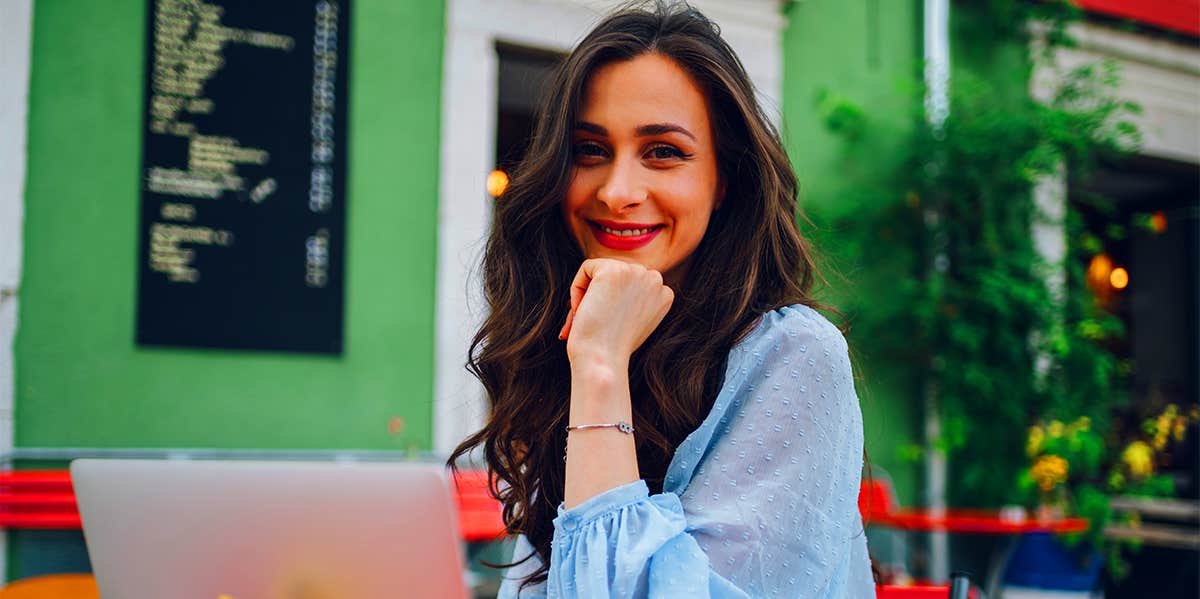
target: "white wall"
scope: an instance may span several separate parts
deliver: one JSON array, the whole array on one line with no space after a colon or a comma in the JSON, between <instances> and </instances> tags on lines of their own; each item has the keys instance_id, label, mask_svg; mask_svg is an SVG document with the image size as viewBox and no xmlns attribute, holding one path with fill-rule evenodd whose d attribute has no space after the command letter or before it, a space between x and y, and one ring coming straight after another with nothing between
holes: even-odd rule
<instances>
[{"instance_id":1,"label":"white wall","mask_svg":"<svg viewBox=\"0 0 1200 599\"><path fill-rule=\"evenodd\" d=\"M448 0L443 68L439 210L434 432L434 451L445 453L484 423L483 390L464 368L470 338L483 318L479 278L471 276L480 261L491 212L491 199L485 192L484 179L494 166L497 71L496 41L566 52L617 2L605 0ZM777 121L781 108L783 16L780 0L696 0L692 3L721 26L724 36L740 56L759 91L760 100Z\"/></svg>"},{"instance_id":2,"label":"white wall","mask_svg":"<svg viewBox=\"0 0 1200 599\"><path fill-rule=\"evenodd\" d=\"M13 425L12 421L14 386L13 361L13 343L17 321L17 296L21 271L24 191L26 164L26 137L32 17L32 0L0 0L0 452L12 449ZM0 559L0 580L7 580L5 569L7 560ZM0 532L0 555L5 555L6 535Z\"/></svg>"},{"instance_id":3,"label":"white wall","mask_svg":"<svg viewBox=\"0 0 1200 599\"><path fill-rule=\"evenodd\" d=\"M1140 105L1143 113L1133 119L1142 131L1144 144L1141 154L1200 165L1200 48L1087 23L1072 27L1072 33L1079 41L1079 47L1058 49L1056 60L1058 69L1068 69L1087 64L1098 64L1106 60L1114 61L1120 69L1121 85L1116 94ZM1055 69L1048 65L1036 71L1032 84L1035 97L1045 97L1053 87Z\"/></svg>"}]
</instances>

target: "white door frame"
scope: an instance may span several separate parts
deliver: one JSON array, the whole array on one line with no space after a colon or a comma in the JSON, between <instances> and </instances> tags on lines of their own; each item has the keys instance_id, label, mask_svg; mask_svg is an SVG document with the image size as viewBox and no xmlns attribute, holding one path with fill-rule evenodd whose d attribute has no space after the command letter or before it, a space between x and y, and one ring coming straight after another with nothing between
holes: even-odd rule
<instances>
[{"instance_id":1,"label":"white door frame","mask_svg":"<svg viewBox=\"0 0 1200 599\"><path fill-rule=\"evenodd\" d=\"M485 403L481 386L464 368L469 342L485 314L478 271L491 214L491 199L485 191L485 178L495 164L498 60L495 47L498 41L566 53L617 2L592 0L448 0L443 67L439 195L433 450L444 455L484 423ZM692 2L722 27L723 36L739 54L759 92L759 99L775 120L779 122L782 76L782 34L786 22L782 14L782 0L700 0Z\"/></svg>"},{"instance_id":2,"label":"white door frame","mask_svg":"<svg viewBox=\"0 0 1200 599\"><path fill-rule=\"evenodd\" d=\"M14 354L13 347L17 323L17 301L23 253L23 215L27 153L27 133L33 1L29 0L5 0L0 10L0 130L3 134L0 138L0 452L13 449ZM7 559L0 559L0 581L7 581ZM0 555L6 554L7 534L0 530Z\"/></svg>"}]
</instances>

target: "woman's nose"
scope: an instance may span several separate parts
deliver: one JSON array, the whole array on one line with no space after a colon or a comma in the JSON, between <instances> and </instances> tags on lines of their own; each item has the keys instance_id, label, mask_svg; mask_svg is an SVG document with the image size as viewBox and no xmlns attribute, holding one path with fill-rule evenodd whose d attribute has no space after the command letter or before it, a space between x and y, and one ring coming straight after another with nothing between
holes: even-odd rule
<instances>
[{"instance_id":1,"label":"woman's nose","mask_svg":"<svg viewBox=\"0 0 1200 599\"><path fill-rule=\"evenodd\" d=\"M607 207L612 213L619 213L641 204L647 199L648 191L638 172L638 166L634 160L624 160L618 159L613 162L605 180L597 192L597 199Z\"/></svg>"}]
</instances>

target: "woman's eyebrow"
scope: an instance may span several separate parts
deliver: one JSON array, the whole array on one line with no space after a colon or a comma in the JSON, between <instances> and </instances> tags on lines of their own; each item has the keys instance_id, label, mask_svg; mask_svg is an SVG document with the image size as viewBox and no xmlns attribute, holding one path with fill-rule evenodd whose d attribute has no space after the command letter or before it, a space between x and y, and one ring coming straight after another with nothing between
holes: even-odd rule
<instances>
[{"instance_id":1,"label":"woman's eyebrow","mask_svg":"<svg viewBox=\"0 0 1200 599\"><path fill-rule=\"evenodd\" d=\"M639 126L634 132L640 137L662 135L668 133L674 132L682 134L696 141L695 137L692 133L682 126L671 123L657 123Z\"/></svg>"},{"instance_id":2,"label":"woman's eyebrow","mask_svg":"<svg viewBox=\"0 0 1200 599\"><path fill-rule=\"evenodd\" d=\"M575 126L575 130L580 130L600 136L607 136L608 132L605 128L597 124L585 121L578 121Z\"/></svg>"},{"instance_id":3,"label":"woman's eyebrow","mask_svg":"<svg viewBox=\"0 0 1200 599\"><path fill-rule=\"evenodd\" d=\"M672 123L656 123L638 126L635 130L635 134L640 137L660 135L673 132L682 134L696 141L696 137L692 133L682 126ZM601 136L608 136L608 130L597 124L586 121L580 121L575 124L575 129Z\"/></svg>"}]
</instances>

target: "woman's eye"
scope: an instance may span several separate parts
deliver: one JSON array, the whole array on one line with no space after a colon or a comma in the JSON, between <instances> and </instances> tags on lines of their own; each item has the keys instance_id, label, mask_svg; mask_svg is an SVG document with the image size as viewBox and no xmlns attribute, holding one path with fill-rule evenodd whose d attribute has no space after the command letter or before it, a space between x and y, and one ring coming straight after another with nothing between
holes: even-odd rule
<instances>
[{"instance_id":1,"label":"woman's eye","mask_svg":"<svg viewBox=\"0 0 1200 599\"><path fill-rule=\"evenodd\" d=\"M686 158L687 156L680 150L674 146L666 145L658 145L651 148L647 153L647 157L653 160L666 160L678 158Z\"/></svg>"},{"instance_id":2,"label":"woman's eye","mask_svg":"<svg viewBox=\"0 0 1200 599\"><path fill-rule=\"evenodd\" d=\"M577 157L602 157L605 155L605 151L603 147L593 142L583 142L575 145L574 152Z\"/></svg>"}]
</instances>

